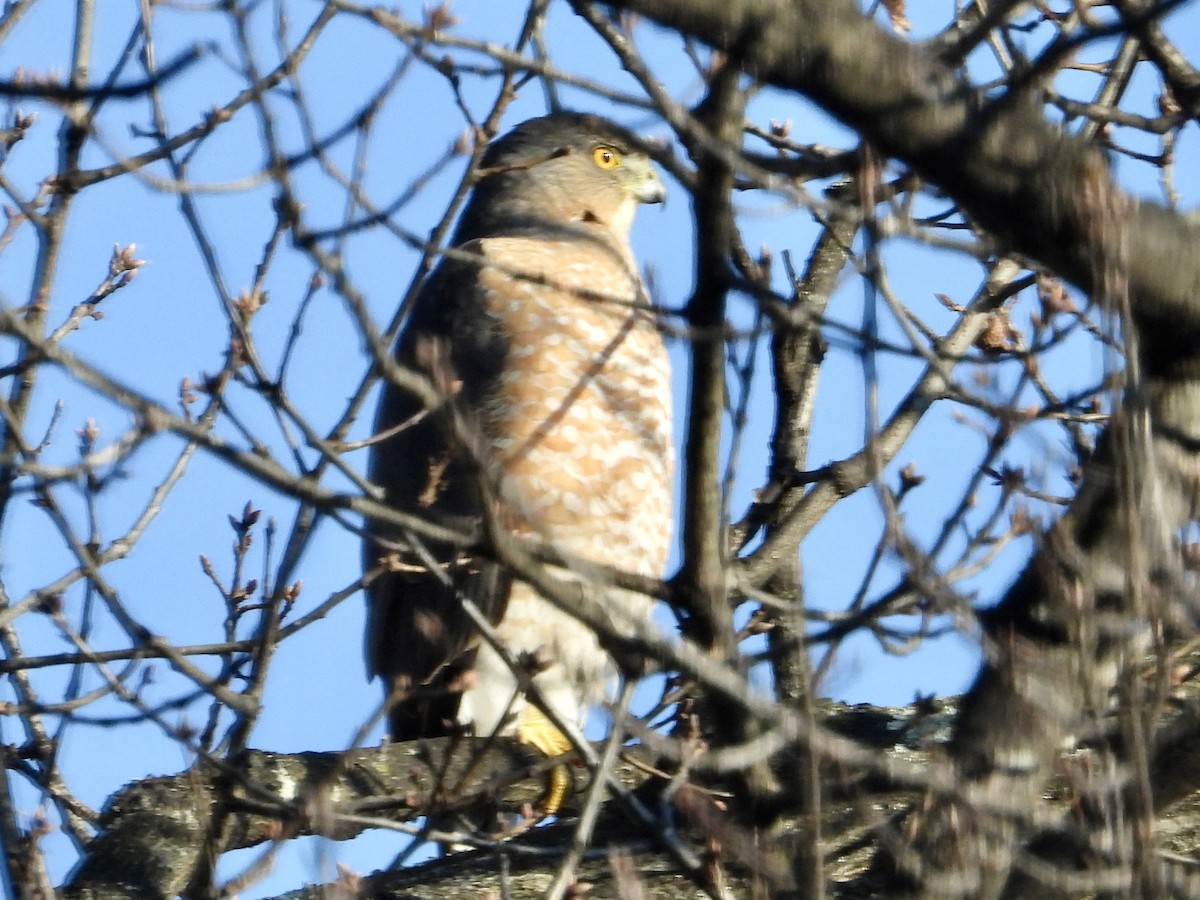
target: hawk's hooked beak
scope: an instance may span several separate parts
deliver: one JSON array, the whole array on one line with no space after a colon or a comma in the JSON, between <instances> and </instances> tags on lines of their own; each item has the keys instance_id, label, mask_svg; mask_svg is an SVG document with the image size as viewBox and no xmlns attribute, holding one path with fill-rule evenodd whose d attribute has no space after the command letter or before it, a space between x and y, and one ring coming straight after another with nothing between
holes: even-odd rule
<instances>
[{"instance_id":1,"label":"hawk's hooked beak","mask_svg":"<svg viewBox=\"0 0 1200 900\"><path fill-rule=\"evenodd\" d=\"M634 195L640 203L651 204L663 203L667 195L666 187L651 164L647 161L645 172L641 174L634 188Z\"/></svg>"}]
</instances>

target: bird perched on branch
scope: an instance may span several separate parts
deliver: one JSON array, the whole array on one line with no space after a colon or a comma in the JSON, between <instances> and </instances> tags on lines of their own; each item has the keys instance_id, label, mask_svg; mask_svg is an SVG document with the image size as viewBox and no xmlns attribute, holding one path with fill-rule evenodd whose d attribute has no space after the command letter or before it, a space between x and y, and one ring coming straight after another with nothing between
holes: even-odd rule
<instances>
[{"instance_id":1,"label":"bird perched on branch","mask_svg":"<svg viewBox=\"0 0 1200 900\"><path fill-rule=\"evenodd\" d=\"M662 574L670 540L673 467L669 373L666 351L629 244L629 232L638 204L663 202L666 193L646 154L628 131L595 115L558 113L522 123L488 147L449 252L422 289L394 351L398 364L425 374L443 399L433 410L395 383L384 386L369 474L395 508L470 534L487 514L506 528L574 558L653 576ZM388 697L390 736L400 742L470 728L477 734L513 734L549 757L568 750L571 744L523 687L530 682L559 719L581 725L589 706L602 699L616 669L594 633L485 555L372 524L364 555L368 569L385 559L388 569L368 587L367 660L370 675L382 677ZM596 586L596 593L619 625L647 619L651 600L631 592ZM474 604L494 627L502 653L482 639L464 609L464 600ZM545 814L556 811L567 783L561 769L542 800ZM584 579L562 567L557 574Z\"/></svg>"}]
</instances>

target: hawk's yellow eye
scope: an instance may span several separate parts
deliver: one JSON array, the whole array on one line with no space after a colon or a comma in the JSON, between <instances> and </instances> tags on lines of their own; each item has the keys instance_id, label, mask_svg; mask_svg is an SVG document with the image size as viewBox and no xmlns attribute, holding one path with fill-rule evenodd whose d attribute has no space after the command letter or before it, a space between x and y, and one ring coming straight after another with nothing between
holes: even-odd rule
<instances>
[{"instance_id":1,"label":"hawk's yellow eye","mask_svg":"<svg viewBox=\"0 0 1200 900\"><path fill-rule=\"evenodd\" d=\"M620 153L614 148L607 146L599 146L594 149L593 154L594 163L602 169L609 170L616 168L620 163Z\"/></svg>"}]
</instances>

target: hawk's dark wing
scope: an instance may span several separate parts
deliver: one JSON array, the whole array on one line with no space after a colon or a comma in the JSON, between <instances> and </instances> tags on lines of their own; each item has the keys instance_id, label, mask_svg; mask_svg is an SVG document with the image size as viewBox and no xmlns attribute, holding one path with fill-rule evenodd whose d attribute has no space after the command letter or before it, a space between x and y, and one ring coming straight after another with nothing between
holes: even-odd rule
<instances>
[{"instance_id":1,"label":"hawk's dark wing","mask_svg":"<svg viewBox=\"0 0 1200 900\"><path fill-rule=\"evenodd\" d=\"M372 482L386 487L389 505L469 534L479 527L478 462L472 458L469 435L455 434L455 418L469 431L474 425L471 412L485 408L487 393L504 364L506 349L503 336L477 297L479 266L448 258L438 267L423 288L395 349L397 363L427 375L449 395L443 408L427 412L409 392L386 384L375 422L376 435L403 425L372 449L370 475ZM474 658L475 632L457 597L471 599L493 621L500 620L510 591L510 579L502 567L456 546L391 531L376 531L364 548L366 568L373 568L381 558L398 553L398 564L369 586L366 654L368 673L382 677L398 696L389 714L391 738L396 742L445 733L457 714L461 691L452 689ZM431 571L409 541L420 540L441 571ZM470 252L471 242L458 249Z\"/></svg>"}]
</instances>

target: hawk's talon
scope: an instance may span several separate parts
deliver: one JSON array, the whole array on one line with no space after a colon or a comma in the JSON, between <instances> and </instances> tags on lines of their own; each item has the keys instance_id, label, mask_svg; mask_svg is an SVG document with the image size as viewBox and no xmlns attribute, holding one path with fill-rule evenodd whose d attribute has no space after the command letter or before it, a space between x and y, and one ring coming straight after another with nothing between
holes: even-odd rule
<instances>
[{"instance_id":1,"label":"hawk's talon","mask_svg":"<svg viewBox=\"0 0 1200 900\"><path fill-rule=\"evenodd\" d=\"M547 758L554 758L573 749L571 742L546 716L541 710L531 704L526 704L519 713L516 728L516 738L520 743L532 746ZM547 775L546 789L535 808L538 812L539 819L555 815L561 807L572 781L567 765L561 764L553 767Z\"/></svg>"}]
</instances>

